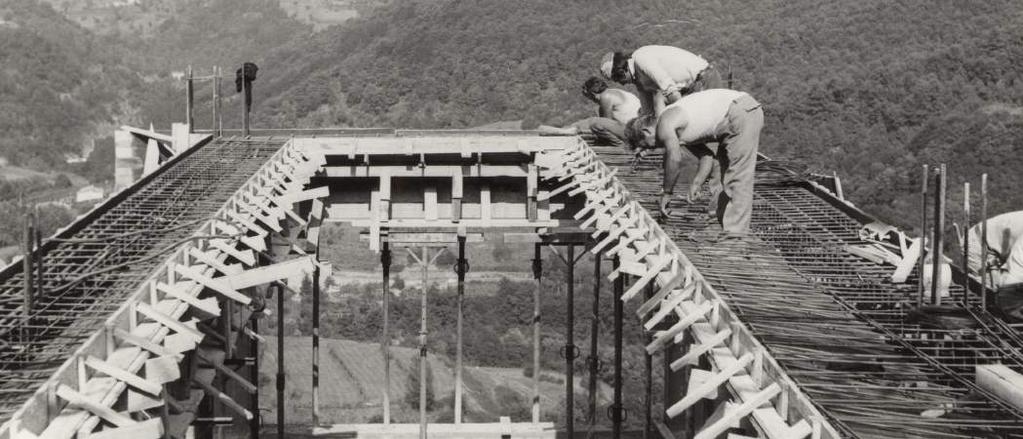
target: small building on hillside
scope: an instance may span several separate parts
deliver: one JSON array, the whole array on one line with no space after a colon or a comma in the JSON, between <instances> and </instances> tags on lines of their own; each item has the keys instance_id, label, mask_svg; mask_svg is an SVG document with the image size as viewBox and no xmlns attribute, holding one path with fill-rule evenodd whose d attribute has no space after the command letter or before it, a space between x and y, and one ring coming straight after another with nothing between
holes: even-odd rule
<instances>
[{"instance_id":1,"label":"small building on hillside","mask_svg":"<svg viewBox=\"0 0 1023 439\"><path fill-rule=\"evenodd\" d=\"M104 198L105 194L103 189L97 186L93 185L89 185L81 188L76 192L75 202L85 202L89 201L100 200Z\"/></svg>"}]
</instances>

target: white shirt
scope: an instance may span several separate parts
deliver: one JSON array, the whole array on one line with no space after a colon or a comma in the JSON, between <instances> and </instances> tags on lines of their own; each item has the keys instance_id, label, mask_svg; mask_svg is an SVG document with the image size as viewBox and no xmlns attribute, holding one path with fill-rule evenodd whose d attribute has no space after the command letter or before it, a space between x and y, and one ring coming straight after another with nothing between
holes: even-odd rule
<instances>
[{"instance_id":1,"label":"white shirt","mask_svg":"<svg viewBox=\"0 0 1023 439\"><path fill-rule=\"evenodd\" d=\"M987 219L988 232L986 242L990 250L996 252L1004 258L1007 258L1007 265L1002 269L1009 272L1002 274L1008 279L1000 280L998 275L994 275L996 286L1002 285L1005 281L1023 282L1023 254L1016 254L1023 250L1023 210L1001 214ZM978 222L969 229L969 242L968 256L970 269L975 272L979 272L981 264L981 238L982 222Z\"/></svg>"},{"instance_id":2,"label":"white shirt","mask_svg":"<svg viewBox=\"0 0 1023 439\"><path fill-rule=\"evenodd\" d=\"M680 108L685 114L686 126L679 136L679 141L683 144L702 143L723 135L727 129L727 113L733 101L748 93L727 89L710 89L686 95L674 103L669 105L664 109Z\"/></svg>"},{"instance_id":3,"label":"white shirt","mask_svg":"<svg viewBox=\"0 0 1023 439\"><path fill-rule=\"evenodd\" d=\"M634 51L630 59L629 67L638 87L649 92L657 90L664 91L672 87L681 88L688 87L709 64L705 59L688 51L672 46L649 45L641 47Z\"/></svg>"}]
</instances>

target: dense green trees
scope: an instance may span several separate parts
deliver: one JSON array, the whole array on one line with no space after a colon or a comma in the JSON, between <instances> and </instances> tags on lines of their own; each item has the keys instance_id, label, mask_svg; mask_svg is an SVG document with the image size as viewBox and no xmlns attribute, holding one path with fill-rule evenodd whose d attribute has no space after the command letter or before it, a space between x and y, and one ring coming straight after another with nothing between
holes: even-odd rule
<instances>
[{"instance_id":1,"label":"dense green trees","mask_svg":"<svg viewBox=\"0 0 1023 439\"><path fill-rule=\"evenodd\" d=\"M265 58L257 123L285 126L311 122L358 126L429 127L468 127L500 120L523 120L527 128L540 123L564 123L592 112L592 105L578 94L578 84L594 73L602 51L633 48L643 44L674 44L704 55L741 89L749 91L765 104L767 120L762 150L767 154L800 160L821 171L838 171L852 200L889 221L908 227L903 212L912 202L919 162L948 160L955 180L976 180L985 171L1008 188L1020 184L1019 172L997 158L981 167L980 152L969 147L942 154L950 144L977 143L978 139L1018 148L1021 142L1011 127L1020 120L1020 113L980 111L996 104L1012 110L1023 104L1023 25L1013 0L998 0L968 7L954 0L895 2L872 0L860 2L767 1L752 3L736 0L702 3L649 0L626 3L604 1L485 0L473 2L399 2L361 20L273 50ZM996 212L1023 205L1023 196L1016 191L992 192ZM960 127L935 137L932 127L948 122ZM973 124L952 122L967 117Z\"/></svg>"}]
</instances>

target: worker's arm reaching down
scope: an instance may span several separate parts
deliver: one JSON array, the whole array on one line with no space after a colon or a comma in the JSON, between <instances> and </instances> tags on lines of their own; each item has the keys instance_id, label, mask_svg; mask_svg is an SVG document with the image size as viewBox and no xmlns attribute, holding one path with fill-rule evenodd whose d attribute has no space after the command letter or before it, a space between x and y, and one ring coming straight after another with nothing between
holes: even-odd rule
<instances>
[{"instance_id":1,"label":"worker's arm reaching down","mask_svg":"<svg viewBox=\"0 0 1023 439\"><path fill-rule=\"evenodd\" d=\"M694 145L686 148L698 158L698 167L691 184L687 195L687 199L690 203L695 202L698 198L703 185L711 174L715 163L714 156L710 150L706 145Z\"/></svg>"}]
</instances>

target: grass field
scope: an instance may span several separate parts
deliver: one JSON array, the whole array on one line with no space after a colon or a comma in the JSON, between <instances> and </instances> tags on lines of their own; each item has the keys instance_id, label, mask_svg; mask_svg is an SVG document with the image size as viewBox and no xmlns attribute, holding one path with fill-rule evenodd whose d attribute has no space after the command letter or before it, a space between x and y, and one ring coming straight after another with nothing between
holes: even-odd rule
<instances>
[{"instance_id":1,"label":"grass field","mask_svg":"<svg viewBox=\"0 0 1023 439\"><path fill-rule=\"evenodd\" d=\"M383 358L378 344L334 339L321 339L320 390L319 403L321 424L378 422L382 412ZM528 405L532 392L532 379L524 376L522 369L465 367L465 422L496 422L499 416L512 416L517 422L529 414ZM287 423L308 425L312 415L311 392L312 360L311 337L287 337L285 344L285 370L286 382L285 397ZM417 373L416 364L417 349L392 347L391 411L393 422L417 422L419 412L405 403L410 373ZM265 421L272 422L276 419L277 400L274 379L277 370L276 337L267 337L267 343L260 348L260 411ZM452 415L450 407L454 384L452 364L449 360L430 354L428 358L433 375L433 392L438 407L430 413L432 422L443 422ZM541 382L541 404L545 412L556 413L561 411L560 404L564 394L564 375L544 370L545 379ZM599 398L601 405L606 404L610 396L610 387L601 383ZM576 379L577 393L585 389L585 376ZM545 419L554 419L554 414L545 414ZM582 402L583 393L576 397Z\"/></svg>"}]
</instances>

